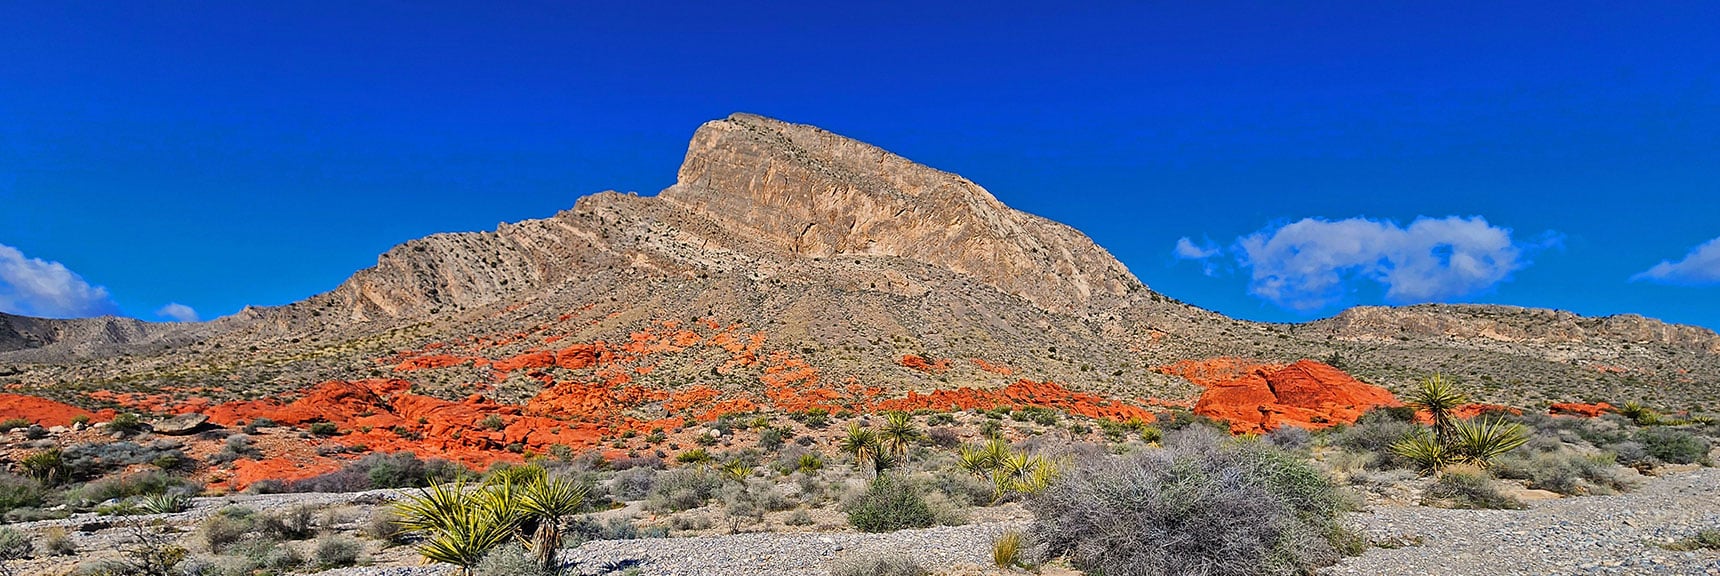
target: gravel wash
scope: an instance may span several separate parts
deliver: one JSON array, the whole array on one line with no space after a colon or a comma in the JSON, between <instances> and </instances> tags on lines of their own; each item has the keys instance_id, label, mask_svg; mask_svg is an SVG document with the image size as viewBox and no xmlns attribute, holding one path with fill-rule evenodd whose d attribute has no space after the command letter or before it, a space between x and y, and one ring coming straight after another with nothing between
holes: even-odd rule
<instances>
[{"instance_id":1,"label":"gravel wash","mask_svg":"<svg viewBox=\"0 0 1720 576\"><path fill-rule=\"evenodd\" d=\"M1399 543L1397 548L1372 548L1320 573L1330 575L1419 574L1466 575L1555 575L1624 574L1720 575L1720 550L1682 552L1663 549L1662 544L1687 537L1702 529L1720 529L1720 469L1703 468L1650 479L1631 493L1611 496L1572 497L1531 503L1528 510L1453 510L1419 507L1384 507L1350 516L1351 523L1375 543Z\"/></svg>"},{"instance_id":2,"label":"gravel wash","mask_svg":"<svg viewBox=\"0 0 1720 576\"><path fill-rule=\"evenodd\" d=\"M846 554L891 552L909 556L933 572L966 565L989 564L992 540L1006 530L1025 526L1020 523L996 522L871 534L858 533L748 534L683 538L595 541L564 552L564 559L577 562L575 572L584 576L619 573L634 567L644 576L791 576L826 574L830 563Z\"/></svg>"}]
</instances>

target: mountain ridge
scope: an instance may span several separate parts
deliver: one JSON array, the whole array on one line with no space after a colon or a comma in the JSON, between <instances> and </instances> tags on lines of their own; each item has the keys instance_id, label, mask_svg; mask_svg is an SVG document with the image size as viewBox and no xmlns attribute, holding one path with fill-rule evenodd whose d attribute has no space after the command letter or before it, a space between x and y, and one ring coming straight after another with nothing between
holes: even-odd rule
<instances>
[{"instance_id":1,"label":"mountain ridge","mask_svg":"<svg viewBox=\"0 0 1720 576\"><path fill-rule=\"evenodd\" d=\"M821 129L745 113L705 123L694 133L676 183L654 197L601 191L550 217L502 224L492 231L435 234L399 244L331 290L288 305L256 308L201 324L153 324L133 321L21 321L0 317L0 368L18 375L19 385L67 395L119 385L149 389L205 381L236 382L260 391L289 390L320 380L379 375L381 358L437 343L454 347L482 338L504 343L492 355L527 353L530 343L497 335L527 334L576 316L586 323L556 336L585 342L624 341L661 323L713 322L755 329L774 349L793 352L834 379L925 390L957 386L996 387L1010 380L974 366L1002 363L1024 377L1130 397L1188 397L1194 386L1154 368L1185 360L1232 356L1282 364L1305 358L1336 358L1357 376L1392 388L1436 371L1501 383L1481 397L1536 402L1604 395L1712 401L1720 364L1720 337L1710 330L1629 315L1589 318L1551 310L1481 305L1355 307L1328 318L1297 324L1251 323L1185 304L1149 289L1107 251L1074 228L1008 207L976 183ZM700 381L710 362L697 358L671 361L662 372L671 385ZM423 375L423 386L450 390L484 375L469 368ZM975 359L943 374L904 369L901 358ZM523 379L502 383L517 400L541 384Z\"/></svg>"}]
</instances>

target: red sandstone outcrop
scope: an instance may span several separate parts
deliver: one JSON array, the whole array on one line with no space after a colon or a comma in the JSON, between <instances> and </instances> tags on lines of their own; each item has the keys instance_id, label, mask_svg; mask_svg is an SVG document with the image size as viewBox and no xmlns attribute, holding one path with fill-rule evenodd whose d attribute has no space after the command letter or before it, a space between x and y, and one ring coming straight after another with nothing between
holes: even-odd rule
<instances>
[{"instance_id":1,"label":"red sandstone outcrop","mask_svg":"<svg viewBox=\"0 0 1720 576\"><path fill-rule=\"evenodd\" d=\"M1312 360L1302 360L1286 366L1253 364L1234 358L1219 358L1206 361L1188 361L1162 367L1161 372L1180 376L1207 388L1194 407L1195 413L1230 423L1233 433L1264 433L1286 425L1308 428L1322 428L1341 423L1352 423L1362 414L1375 407L1401 405L1389 391L1357 380L1340 370Z\"/></svg>"}]
</instances>

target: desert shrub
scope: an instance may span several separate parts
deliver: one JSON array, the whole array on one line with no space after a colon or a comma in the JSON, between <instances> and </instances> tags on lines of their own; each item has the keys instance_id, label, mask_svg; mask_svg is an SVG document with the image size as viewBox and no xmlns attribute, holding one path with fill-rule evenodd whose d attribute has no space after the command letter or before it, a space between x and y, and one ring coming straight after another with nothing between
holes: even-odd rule
<instances>
[{"instance_id":1,"label":"desert shrub","mask_svg":"<svg viewBox=\"0 0 1720 576\"><path fill-rule=\"evenodd\" d=\"M1614 455L1617 462L1622 465L1631 467L1641 471L1647 471L1661 463L1649 454L1646 448L1642 443L1633 441L1626 441L1608 445L1605 448Z\"/></svg>"},{"instance_id":2,"label":"desert shrub","mask_svg":"<svg viewBox=\"0 0 1720 576\"><path fill-rule=\"evenodd\" d=\"M1231 439L1207 427L1192 427L1168 437L1165 449L1079 459L1073 470L1038 498L1027 501L1036 518L1028 531L1034 541L1043 545L1048 557L1064 556L1076 569L1113 576L1176 574L1240 575L1305 573L1334 562L1356 542L1339 524L1339 513L1347 507L1337 488L1309 464L1263 442Z\"/></svg>"},{"instance_id":3,"label":"desert shrub","mask_svg":"<svg viewBox=\"0 0 1720 576\"><path fill-rule=\"evenodd\" d=\"M587 541L610 540L629 540L653 536L643 532L628 518L612 517L601 523L588 516L581 516L571 519L568 523L566 542L567 547L575 547Z\"/></svg>"},{"instance_id":4,"label":"desert shrub","mask_svg":"<svg viewBox=\"0 0 1720 576\"><path fill-rule=\"evenodd\" d=\"M317 567L324 569L345 567L357 564L362 550L362 544L351 537L340 535L333 535L319 538L313 548L313 554Z\"/></svg>"},{"instance_id":5,"label":"desert shrub","mask_svg":"<svg viewBox=\"0 0 1720 576\"><path fill-rule=\"evenodd\" d=\"M647 496L646 508L655 511L677 512L704 506L713 496L721 484L721 480L715 475L701 469L679 468L658 475Z\"/></svg>"},{"instance_id":6,"label":"desert shrub","mask_svg":"<svg viewBox=\"0 0 1720 576\"><path fill-rule=\"evenodd\" d=\"M31 558L34 548L29 537L21 532L12 528L0 527L0 570L7 569L4 565L13 561Z\"/></svg>"},{"instance_id":7,"label":"desert shrub","mask_svg":"<svg viewBox=\"0 0 1720 576\"><path fill-rule=\"evenodd\" d=\"M107 443L88 443L75 445L65 449L61 457L70 479L87 479L96 478L114 470L137 464L145 464L167 459L186 461L190 459L181 451L182 446L178 441L162 440L143 445L127 441Z\"/></svg>"},{"instance_id":8,"label":"desert shrub","mask_svg":"<svg viewBox=\"0 0 1720 576\"><path fill-rule=\"evenodd\" d=\"M338 426L332 423L326 422L317 422L310 424L309 429L310 433L316 436L323 437L330 437L339 434Z\"/></svg>"},{"instance_id":9,"label":"desert shrub","mask_svg":"<svg viewBox=\"0 0 1720 576\"><path fill-rule=\"evenodd\" d=\"M1023 535L1021 531L1011 530L1000 534L992 543L992 558L995 566L1006 569L1015 567L1021 563L1021 553L1023 541Z\"/></svg>"},{"instance_id":10,"label":"desert shrub","mask_svg":"<svg viewBox=\"0 0 1720 576\"><path fill-rule=\"evenodd\" d=\"M830 568L830 576L925 576L931 573L911 557L895 552L861 552L843 556L834 562Z\"/></svg>"},{"instance_id":11,"label":"desert shrub","mask_svg":"<svg viewBox=\"0 0 1720 576\"><path fill-rule=\"evenodd\" d=\"M774 452L782 448L792 433L782 428L769 427L762 430L759 434L758 445L760 449L771 452Z\"/></svg>"},{"instance_id":12,"label":"desert shrub","mask_svg":"<svg viewBox=\"0 0 1720 576\"><path fill-rule=\"evenodd\" d=\"M628 501L637 500L647 497L655 483L658 473L656 469L649 467L634 467L622 471L616 474L609 486L612 497Z\"/></svg>"},{"instance_id":13,"label":"desert shrub","mask_svg":"<svg viewBox=\"0 0 1720 576\"><path fill-rule=\"evenodd\" d=\"M1282 426L1266 435L1265 439L1277 447L1287 450L1301 450L1305 448L1311 443L1312 435L1304 428L1286 425Z\"/></svg>"},{"instance_id":14,"label":"desert shrub","mask_svg":"<svg viewBox=\"0 0 1720 576\"><path fill-rule=\"evenodd\" d=\"M807 526L815 524L809 513L805 510L796 510L784 519L784 524L790 526Z\"/></svg>"},{"instance_id":15,"label":"desert shrub","mask_svg":"<svg viewBox=\"0 0 1720 576\"><path fill-rule=\"evenodd\" d=\"M1667 549L1679 551L1689 551L1701 549L1714 550L1720 550L1720 529L1704 529L1688 537L1679 540L1665 546Z\"/></svg>"},{"instance_id":16,"label":"desert shrub","mask_svg":"<svg viewBox=\"0 0 1720 576\"><path fill-rule=\"evenodd\" d=\"M265 515L255 524L259 530L273 538L287 540L305 540L316 534L315 517L319 509L310 505L298 505L283 513Z\"/></svg>"},{"instance_id":17,"label":"desert shrub","mask_svg":"<svg viewBox=\"0 0 1720 576\"><path fill-rule=\"evenodd\" d=\"M41 538L37 543L38 553L47 556L67 556L77 553L77 548L66 529L62 527L55 526L44 529Z\"/></svg>"},{"instance_id":18,"label":"desert shrub","mask_svg":"<svg viewBox=\"0 0 1720 576\"><path fill-rule=\"evenodd\" d=\"M0 472L0 514L21 508L30 508L42 506L45 498L45 492L41 483L35 479Z\"/></svg>"},{"instance_id":19,"label":"desert shrub","mask_svg":"<svg viewBox=\"0 0 1720 576\"><path fill-rule=\"evenodd\" d=\"M369 454L357 460L346 464L340 470L288 483L285 490L292 492L332 492L339 493L388 488L419 488L435 483L454 481L470 474L466 469L457 464L441 459L422 460L410 452Z\"/></svg>"},{"instance_id":20,"label":"desert shrub","mask_svg":"<svg viewBox=\"0 0 1720 576\"><path fill-rule=\"evenodd\" d=\"M961 439L959 433L955 429L948 427L935 427L929 429L927 433L927 439L932 445L944 448L951 448L961 444Z\"/></svg>"},{"instance_id":21,"label":"desert shrub","mask_svg":"<svg viewBox=\"0 0 1720 576\"><path fill-rule=\"evenodd\" d=\"M1522 502L1499 491L1490 475L1485 470L1472 466L1460 465L1448 468L1439 474L1436 480L1425 492L1423 498L1425 504L1454 508L1477 509L1522 509L1526 507Z\"/></svg>"},{"instance_id":22,"label":"desert shrub","mask_svg":"<svg viewBox=\"0 0 1720 576\"><path fill-rule=\"evenodd\" d=\"M1350 452L1372 455L1373 458L1368 467L1374 469L1410 468L1415 464L1391 451L1391 446L1414 433L1419 428L1412 423L1385 416L1367 418L1381 411L1376 409L1366 415L1353 426L1347 427L1332 434L1330 441L1333 445Z\"/></svg>"},{"instance_id":23,"label":"desert shrub","mask_svg":"<svg viewBox=\"0 0 1720 576\"><path fill-rule=\"evenodd\" d=\"M216 553L222 553L255 531L258 514L255 510L243 507L229 506L218 511L203 522L198 531L200 537L209 550Z\"/></svg>"},{"instance_id":24,"label":"desert shrub","mask_svg":"<svg viewBox=\"0 0 1720 576\"><path fill-rule=\"evenodd\" d=\"M106 430L113 433L124 435L132 435L143 431L146 426L138 415L134 413L123 413L115 416L107 425Z\"/></svg>"},{"instance_id":25,"label":"desert shrub","mask_svg":"<svg viewBox=\"0 0 1720 576\"><path fill-rule=\"evenodd\" d=\"M889 474L880 474L870 484L865 492L843 506L851 525L864 532L887 532L910 528L924 528L936 524L936 517L923 496L909 483Z\"/></svg>"},{"instance_id":26,"label":"desert shrub","mask_svg":"<svg viewBox=\"0 0 1720 576\"><path fill-rule=\"evenodd\" d=\"M506 545L497 547L486 554L476 565L473 570L474 576L548 576L535 558L519 545Z\"/></svg>"},{"instance_id":27,"label":"desert shrub","mask_svg":"<svg viewBox=\"0 0 1720 576\"><path fill-rule=\"evenodd\" d=\"M373 513L366 521L362 530L366 537L390 543L400 543L408 533L399 521L399 517L392 509L384 508Z\"/></svg>"},{"instance_id":28,"label":"desert shrub","mask_svg":"<svg viewBox=\"0 0 1720 576\"><path fill-rule=\"evenodd\" d=\"M946 469L933 472L931 476L931 486L937 491L947 495L954 501L970 506L987 506L993 504L997 489L991 481L974 475Z\"/></svg>"},{"instance_id":29,"label":"desert shrub","mask_svg":"<svg viewBox=\"0 0 1720 576\"><path fill-rule=\"evenodd\" d=\"M1655 427L1640 430L1636 435L1636 441L1642 444L1647 455L1661 462L1676 464L1688 464L1704 462L1711 445L1707 439L1689 432L1671 428Z\"/></svg>"},{"instance_id":30,"label":"desert shrub","mask_svg":"<svg viewBox=\"0 0 1720 576\"><path fill-rule=\"evenodd\" d=\"M10 418L0 422L0 434L6 433L16 429L26 428L35 424L31 421L23 418Z\"/></svg>"},{"instance_id":31,"label":"desert shrub","mask_svg":"<svg viewBox=\"0 0 1720 576\"><path fill-rule=\"evenodd\" d=\"M181 494L194 494L202 491L202 486L183 479L169 476L159 471L147 471L123 476L106 478L89 482L67 493L66 500L85 507L110 500L121 499L137 496L163 494L171 492Z\"/></svg>"},{"instance_id":32,"label":"desert shrub","mask_svg":"<svg viewBox=\"0 0 1720 576\"><path fill-rule=\"evenodd\" d=\"M1619 466L1611 454L1584 454L1569 450L1555 449L1535 451L1518 450L1499 458L1492 467L1492 472L1499 478L1525 480L1528 487L1569 495L1596 495L1611 494L1629 489L1634 483L1627 470Z\"/></svg>"}]
</instances>

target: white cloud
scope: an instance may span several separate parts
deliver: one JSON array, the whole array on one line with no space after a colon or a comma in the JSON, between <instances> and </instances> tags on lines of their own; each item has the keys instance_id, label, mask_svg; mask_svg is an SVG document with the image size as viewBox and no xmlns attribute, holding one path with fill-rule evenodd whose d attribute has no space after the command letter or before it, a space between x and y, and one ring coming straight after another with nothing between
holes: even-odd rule
<instances>
[{"instance_id":1,"label":"white cloud","mask_svg":"<svg viewBox=\"0 0 1720 576\"><path fill-rule=\"evenodd\" d=\"M1197 244L1188 237L1181 237L1177 242L1173 251L1173 256L1180 260L1192 260L1201 262L1204 274L1208 276L1214 276L1219 270L1218 262L1214 259L1222 254L1223 250L1211 241L1203 239L1202 243Z\"/></svg>"},{"instance_id":2,"label":"white cloud","mask_svg":"<svg viewBox=\"0 0 1720 576\"><path fill-rule=\"evenodd\" d=\"M159 317L166 318L178 322L195 322L199 321L199 317L196 311L192 307L177 303L170 303L156 311L155 314Z\"/></svg>"},{"instance_id":3,"label":"white cloud","mask_svg":"<svg viewBox=\"0 0 1720 576\"><path fill-rule=\"evenodd\" d=\"M1648 270L1633 276L1632 280L1648 280L1676 284L1709 284L1720 283L1720 238L1715 238L1694 248L1679 262L1662 261Z\"/></svg>"},{"instance_id":4,"label":"white cloud","mask_svg":"<svg viewBox=\"0 0 1720 576\"><path fill-rule=\"evenodd\" d=\"M1206 259L1220 254L1221 250L1209 241L1205 241L1202 245L1197 245L1188 237L1181 237L1177 242L1173 252L1176 258L1198 260Z\"/></svg>"},{"instance_id":5,"label":"white cloud","mask_svg":"<svg viewBox=\"0 0 1720 576\"><path fill-rule=\"evenodd\" d=\"M1483 217L1464 218L1453 216L1439 219L1419 217L1406 228L1390 221L1355 218L1336 221L1309 218L1239 238L1234 249L1239 265L1253 269L1249 292L1283 307L1301 310L1316 310L1340 301L1354 279L1363 279L1384 285L1386 300L1396 303L1439 301L1476 293L1505 280L1511 273L1528 265L1524 250L1536 247L1513 242L1511 230L1490 225Z\"/></svg>"},{"instance_id":6,"label":"white cloud","mask_svg":"<svg viewBox=\"0 0 1720 576\"><path fill-rule=\"evenodd\" d=\"M92 285L60 263L27 257L15 248L0 243L0 312L31 316L57 318L86 317L117 313L118 309L105 288Z\"/></svg>"}]
</instances>

